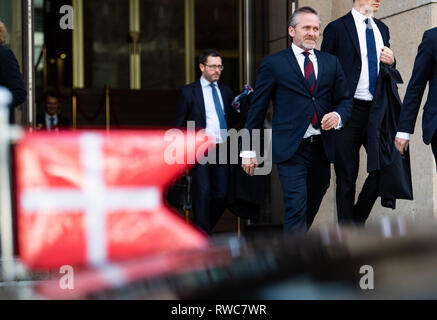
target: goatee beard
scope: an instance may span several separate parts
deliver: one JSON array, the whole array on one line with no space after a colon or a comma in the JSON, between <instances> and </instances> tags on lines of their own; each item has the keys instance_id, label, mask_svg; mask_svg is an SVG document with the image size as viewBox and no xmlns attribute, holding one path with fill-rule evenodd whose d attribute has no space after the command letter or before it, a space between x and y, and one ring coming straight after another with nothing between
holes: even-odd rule
<instances>
[{"instance_id":1,"label":"goatee beard","mask_svg":"<svg viewBox=\"0 0 437 320\"><path fill-rule=\"evenodd\" d=\"M365 5L360 8L360 12L364 15L368 17L373 17L374 13L374 12L372 7L368 5Z\"/></svg>"},{"instance_id":2,"label":"goatee beard","mask_svg":"<svg viewBox=\"0 0 437 320\"><path fill-rule=\"evenodd\" d=\"M302 44L302 46L305 50L309 51L313 49L314 49L315 46L308 46L304 44Z\"/></svg>"}]
</instances>

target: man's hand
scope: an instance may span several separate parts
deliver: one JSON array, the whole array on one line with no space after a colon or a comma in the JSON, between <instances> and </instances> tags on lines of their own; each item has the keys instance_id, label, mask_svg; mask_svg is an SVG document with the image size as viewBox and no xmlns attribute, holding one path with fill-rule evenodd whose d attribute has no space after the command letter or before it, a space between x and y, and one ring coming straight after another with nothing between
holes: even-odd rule
<instances>
[{"instance_id":1,"label":"man's hand","mask_svg":"<svg viewBox=\"0 0 437 320\"><path fill-rule=\"evenodd\" d=\"M339 123L339 119L337 115L333 112L330 112L332 113L325 114L321 122L321 128L326 131L328 131L336 127Z\"/></svg>"},{"instance_id":2,"label":"man's hand","mask_svg":"<svg viewBox=\"0 0 437 320\"><path fill-rule=\"evenodd\" d=\"M390 48L384 46L382 49L381 58L381 62L390 66L393 65L395 60L393 52Z\"/></svg>"},{"instance_id":3,"label":"man's hand","mask_svg":"<svg viewBox=\"0 0 437 320\"><path fill-rule=\"evenodd\" d=\"M254 172L254 168L258 167L257 166L257 163L256 158L242 158L242 167L245 172L251 176L253 176Z\"/></svg>"},{"instance_id":4,"label":"man's hand","mask_svg":"<svg viewBox=\"0 0 437 320\"><path fill-rule=\"evenodd\" d=\"M395 140L395 146L398 151L403 155L406 150L408 149L409 141L409 140L396 137Z\"/></svg>"}]
</instances>

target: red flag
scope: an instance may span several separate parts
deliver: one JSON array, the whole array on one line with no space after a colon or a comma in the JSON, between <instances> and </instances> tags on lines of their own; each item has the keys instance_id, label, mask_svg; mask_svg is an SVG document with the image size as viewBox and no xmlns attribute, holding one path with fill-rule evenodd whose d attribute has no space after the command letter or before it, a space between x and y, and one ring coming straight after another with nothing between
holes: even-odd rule
<instances>
[{"instance_id":1,"label":"red flag","mask_svg":"<svg viewBox=\"0 0 437 320\"><path fill-rule=\"evenodd\" d=\"M108 134L98 131L72 133L64 132L55 135L43 132L26 135L16 146L18 236L19 256L28 267L35 269L55 268L64 265L100 264L117 260L176 250L203 248L208 245L207 238L166 207L163 199L165 190L177 176L181 175L189 165L195 163L195 152L212 144L205 134L180 134L177 139L168 137L165 131L122 131ZM171 150L185 154L182 162L174 163ZM196 146L190 152L186 153L187 145Z\"/></svg>"}]
</instances>

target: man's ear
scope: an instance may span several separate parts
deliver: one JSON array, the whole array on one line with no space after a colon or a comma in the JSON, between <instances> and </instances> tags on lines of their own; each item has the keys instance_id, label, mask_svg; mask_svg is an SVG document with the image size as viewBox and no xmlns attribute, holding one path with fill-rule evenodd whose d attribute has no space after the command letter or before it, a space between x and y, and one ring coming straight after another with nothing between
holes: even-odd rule
<instances>
[{"instance_id":1,"label":"man's ear","mask_svg":"<svg viewBox=\"0 0 437 320\"><path fill-rule=\"evenodd\" d=\"M293 27L289 26L288 31L291 38L294 38L295 34L295 31Z\"/></svg>"},{"instance_id":2,"label":"man's ear","mask_svg":"<svg viewBox=\"0 0 437 320\"><path fill-rule=\"evenodd\" d=\"M205 67L204 65L200 63L199 66L200 69L203 74Z\"/></svg>"}]
</instances>

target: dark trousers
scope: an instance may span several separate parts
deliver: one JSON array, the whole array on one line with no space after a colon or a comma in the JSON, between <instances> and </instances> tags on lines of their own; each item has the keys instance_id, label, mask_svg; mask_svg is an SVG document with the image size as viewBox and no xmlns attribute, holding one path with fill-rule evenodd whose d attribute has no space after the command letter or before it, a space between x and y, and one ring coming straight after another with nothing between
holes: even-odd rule
<instances>
[{"instance_id":1,"label":"dark trousers","mask_svg":"<svg viewBox=\"0 0 437 320\"><path fill-rule=\"evenodd\" d=\"M337 188L336 189L336 200L337 206L338 222L342 224L356 224L360 225L364 224L370 213L379 193L379 172L370 172L359 195L357 203L355 205L356 181L358 176L359 168L360 149L363 145L367 151L368 135L368 123L370 106L370 102L365 102L354 99L352 114L350 119L343 129L337 132L336 145L335 166Z\"/></svg>"},{"instance_id":2,"label":"dark trousers","mask_svg":"<svg viewBox=\"0 0 437 320\"><path fill-rule=\"evenodd\" d=\"M278 171L283 192L285 207L286 210L284 218L284 233L304 232L308 230L313 222L319 208L322 200L329 186L330 176L330 165L326 157L321 140L313 142L304 139L297 151L292 158L285 162L277 164Z\"/></svg>"},{"instance_id":3,"label":"dark trousers","mask_svg":"<svg viewBox=\"0 0 437 320\"><path fill-rule=\"evenodd\" d=\"M433 153L435 158L436 166L436 171L437 169L437 133L435 133L431 142L431 145Z\"/></svg>"},{"instance_id":4,"label":"dark trousers","mask_svg":"<svg viewBox=\"0 0 437 320\"><path fill-rule=\"evenodd\" d=\"M226 207L226 201L228 189L229 175L229 164L206 164L202 165L198 164L191 172L192 179L193 220L195 225L196 225L207 234L211 234L212 230L219 220L223 213Z\"/></svg>"}]
</instances>

